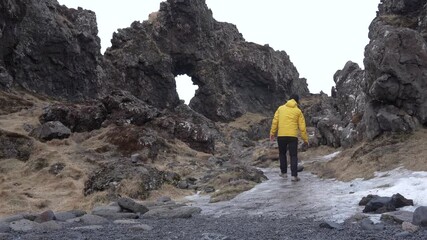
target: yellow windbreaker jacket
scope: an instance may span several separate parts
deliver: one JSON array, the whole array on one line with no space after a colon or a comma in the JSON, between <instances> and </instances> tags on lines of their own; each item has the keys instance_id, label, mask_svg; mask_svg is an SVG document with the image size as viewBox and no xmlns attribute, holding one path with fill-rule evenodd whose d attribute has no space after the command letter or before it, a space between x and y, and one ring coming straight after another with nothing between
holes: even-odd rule
<instances>
[{"instance_id":1,"label":"yellow windbreaker jacket","mask_svg":"<svg viewBox=\"0 0 427 240\"><path fill-rule=\"evenodd\" d=\"M298 108L297 103L293 98L285 104L279 107L275 113L272 123L270 134L271 136L275 136L277 132L277 136L285 136L298 137L298 130L300 130L302 138L304 142L308 142L308 138L307 136L305 120L302 111Z\"/></svg>"}]
</instances>

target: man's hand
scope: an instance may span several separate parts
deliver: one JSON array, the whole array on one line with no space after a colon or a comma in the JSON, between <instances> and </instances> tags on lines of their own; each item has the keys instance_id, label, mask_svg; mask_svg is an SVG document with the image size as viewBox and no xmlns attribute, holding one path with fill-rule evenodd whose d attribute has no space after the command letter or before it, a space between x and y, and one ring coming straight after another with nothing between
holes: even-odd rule
<instances>
[{"instance_id":1,"label":"man's hand","mask_svg":"<svg viewBox=\"0 0 427 240\"><path fill-rule=\"evenodd\" d=\"M275 136L274 135L270 135L270 140L272 143L275 139Z\"/></svg>"},{"instance_id":2,"label":"man's hand","mask_svg":"<svg viewBox=\"0 0 427 240\"><path fill-rule=\"evenodd\" d=\"M304 149L310 148L309 147L309 143L308 142L304 142L303 145Z\"/></svg>"}]
</instances>

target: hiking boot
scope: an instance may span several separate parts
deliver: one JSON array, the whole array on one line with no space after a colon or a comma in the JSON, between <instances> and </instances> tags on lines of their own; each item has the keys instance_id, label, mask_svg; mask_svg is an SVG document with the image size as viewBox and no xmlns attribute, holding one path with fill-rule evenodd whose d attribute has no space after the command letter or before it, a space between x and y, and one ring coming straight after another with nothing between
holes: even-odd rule
<instances>
[{"instance_id":1,"label":"hiking boot","mask_svg":"<svg viewBox=\"0 0 427 240\"><path fill-rule=\"evenodd\" d=\"M287 173L280 173L279 176L286 179L287 177Z\"/></svg>"},{"instance_id":2,"label":"hiking boot","mask_svg":"<svg viewBox=\"0 0 427 240\"><path fill-rule=\"evenodd\" d=\"M300 181L300 178L296 176L292 176L291 181L294 182Z\"/></svg>"}]
</instances>

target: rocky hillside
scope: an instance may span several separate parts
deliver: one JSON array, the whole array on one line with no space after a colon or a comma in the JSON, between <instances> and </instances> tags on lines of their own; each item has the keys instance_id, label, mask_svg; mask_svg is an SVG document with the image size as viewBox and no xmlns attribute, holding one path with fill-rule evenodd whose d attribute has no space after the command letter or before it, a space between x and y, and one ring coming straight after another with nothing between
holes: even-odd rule
<instances>
[{"instance_id":1,"label":"rocky hillside","mask_svg":"<svg viewBox=\"0 0 427 240\"><path fill-rule=\"evenodd\" d=\"M3 203L0 214L43 209L66 210L74 208L87 209L100 202L107 202L125 196L137 199L145 199L166 193L174 198L198 192L212 194L212 202L228 199L264 180L266 176L254 166L269 166L277 157L269 142L259 141L267 137L273 111L293 93L303 96L301 106L313 133L310 140L313 146L354 147L348 164L353 164L365 156L366 162L378 158L378 147L386 146L390 149L409 139L409 135L388 142L388 133L410 134L426 125L425 41L424 36L425 1L382 1L378 15L370 27L370 42L365 51L365 71L350 61L333 77L336 83L331 96L309 94L305 79L300 78L297 70L285 52L245 41L235 26L229 23L216 22L204 0L169 0L161 3L159 11L151 14L147 21L132 23L130 27L114 33L111 47L101 56L95 13L81 9L69 9L53 0L0 0L0 162L0 198ZM186 73L199 88L188 106L178 99L174 77ZM336 171L342 164L318 167L328 173ZM363 141L377 139L370 146Z\"/></svg>"}]
</instances>

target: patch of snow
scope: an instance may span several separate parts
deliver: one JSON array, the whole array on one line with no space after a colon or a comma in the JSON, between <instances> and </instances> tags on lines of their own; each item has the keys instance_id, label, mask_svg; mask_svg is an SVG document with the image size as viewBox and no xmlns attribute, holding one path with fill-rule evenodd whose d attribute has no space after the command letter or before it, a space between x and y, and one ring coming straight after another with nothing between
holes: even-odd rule
<instances>
[{"instance_id":1,"label":"patch of snow","mask_svg":"<svg viewBox=\"0 0 427 240\"><path fill-rule=\"evenodd\" d=\"M336 151L338 152L335 152L331 154L323 156L320 158L327 161L331 160L337 156L341 151Z\"/></svg>"}]
</instances>

